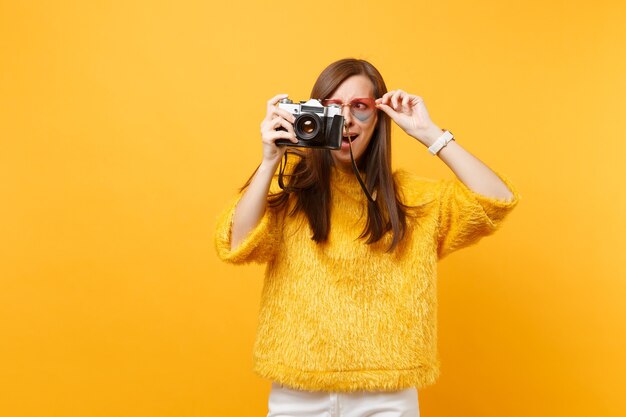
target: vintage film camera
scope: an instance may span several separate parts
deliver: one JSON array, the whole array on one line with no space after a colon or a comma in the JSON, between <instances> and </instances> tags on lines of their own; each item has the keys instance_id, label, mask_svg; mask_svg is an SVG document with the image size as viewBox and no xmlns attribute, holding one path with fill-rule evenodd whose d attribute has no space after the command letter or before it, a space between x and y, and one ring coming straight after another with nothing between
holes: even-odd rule
<instances>
[{"instance_id":1,"label":"vintage film camera","mask_svg":"<svg viewBox=\"0 0 626 417\"><path fill-rule=\"evenodd\" d=\"M341 106L334 104L324 107L318 99L312 99L295 104L290 99L286 98L279 101L278 107L291 113L296 117L293 126L298 142L294 143L286 139L280 139L275 141L275 145L283 145L301 147L336 149L341 148L344 119L341 113ZM276 130L287 130L281 127Z\"/></svg>"}]
</instances>

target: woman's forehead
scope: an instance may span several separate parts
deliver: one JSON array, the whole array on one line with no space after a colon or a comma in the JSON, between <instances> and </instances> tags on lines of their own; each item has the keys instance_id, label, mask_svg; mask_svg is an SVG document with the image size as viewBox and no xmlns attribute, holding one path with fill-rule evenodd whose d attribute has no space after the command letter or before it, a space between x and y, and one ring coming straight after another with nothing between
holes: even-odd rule
<instances>
[{"instance_id":1,"label":"woman's forehead","mask_svg":"<svg viewBox=\"0 0 626 417\"><path fill-rule=\"evenodd\" d=\"M372 82L364 75L356 75L350 77L343 81L331 95L329 98L337 98L347 100L347 99L360 98L373 97L373 92L374 88Z\"/></svg>"}]
</instances>

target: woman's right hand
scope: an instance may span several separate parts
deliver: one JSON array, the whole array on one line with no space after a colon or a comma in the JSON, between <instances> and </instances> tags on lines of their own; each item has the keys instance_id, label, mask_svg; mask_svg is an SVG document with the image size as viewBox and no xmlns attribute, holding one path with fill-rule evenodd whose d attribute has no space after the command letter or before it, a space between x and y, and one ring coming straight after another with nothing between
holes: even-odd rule
<instances>
[{"instance_id":1,"label":"woman's right hand","mask_svg":"<svg viewBox=\"0 0 626 417\"><path fill-rule=\"evenodd\" d=\"M275 141L279 139L286 139L290 140L294 143L298 142L293 128L293 124L295 117L287 111L279 108L276 105L280 100L286 98L288 94L281 94L274 97L267 102L267 114L261 124L261 132L263 147L263 163L277 164L285 153L286 149L286 145L276 145ZM281 127L287 130L275 130Z\"/></svg>"}]
</instances>

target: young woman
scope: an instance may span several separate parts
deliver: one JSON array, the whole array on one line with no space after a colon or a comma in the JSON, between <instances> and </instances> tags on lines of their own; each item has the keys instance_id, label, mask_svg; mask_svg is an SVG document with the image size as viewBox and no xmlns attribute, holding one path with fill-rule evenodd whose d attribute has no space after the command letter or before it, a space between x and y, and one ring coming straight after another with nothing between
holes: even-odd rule
<instances>
[{"instance_id":1,"label":"young woman","mask_svg":"<svg viewBox=\"0 0 626 417\"><path fill-rule=\"evenodd\" d=\"M340 150L299 148L274 144L279 138L297 142L293 127L294 115L276 106L285 95L277 95L268 101L266 117L261 124L263 155L261 164L218 219L215 245L220 258L230 263L267 263L254 351L254 372L272 381L268 416L368 416L385 411L385 416L419 416L417 389L435 383L440 371L437 350L437 261L454 251L467 246L496 231L521 197L508 179L490 169L461 146L431 120L422 98L401 90L387 91L382 76L369 62L345 58L328 66L319 76L310 95L325 104L340 104L345 121L344 140ZM453 180L433 180L404 171L391 172L391 120L449 166L456 176Z\"/></svg>"}]
</instances>

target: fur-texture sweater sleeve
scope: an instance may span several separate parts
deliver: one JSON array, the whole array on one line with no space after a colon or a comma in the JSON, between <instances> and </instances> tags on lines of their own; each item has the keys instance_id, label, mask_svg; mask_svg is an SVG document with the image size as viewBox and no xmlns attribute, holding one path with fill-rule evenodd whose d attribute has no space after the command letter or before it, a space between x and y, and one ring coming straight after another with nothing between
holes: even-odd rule
<instances>
[{"instance_id":1,"label":"fur-texture sweater sleeve","mask_svg":"<svg viewBox=\"0 0 626 417\"><path fill-rule=\"evenodd\" d=\"M506 217L518 203L521 197L518 191L508 178L500 174L496 174L505 183L513 195L510 200L499 199L486 196L473 191L457 178L450 180L440 180L437 184L437 191L439 202L438 256L440 259L457 250L477 243L481 238L492 234L499 228Z\"/></svg>"},{"instance_id":2,"label":"fur-texture sweater sleeve","mask_svg":"<svg viewBox=\"0 0 626 417\"><path fill-rule=\"evenodd\" d=\"M498 177L507 185L513 196L509 201L493 198L479 194L470 189L458 178L437 180L418 176L404 170L397 170L395 176L403 203L413 206L422 206L431 210L436 210L437 226L436 238L438 259L440 259L457 250L477 243L482 237L493 234L500 226L505 218L519 202L521 196L516 188L508 178L498 173Z\"/></svg>"},{"instance_id":3,"label":"fur-texture sweater sleeve","mask_svg":"<svg viewBox=\"0 0 626 417\"><path fill-rule=\"evenodd\" d=\"M218 216L215 237L215 244L218 257L224 261L235 264L255 262L260 264L270 262L276 254L276 250L282 235L284 216L284 210L270 207L267 203L264 214L258 223L247 235L234 250L231 250L231 235L234 215L237 205L246 191L239 193L229 201L224 211ZM278 184L278 174L275 174L270 185L270 193L275 193L281 190Z\"/></svg>"}]
</instances>

